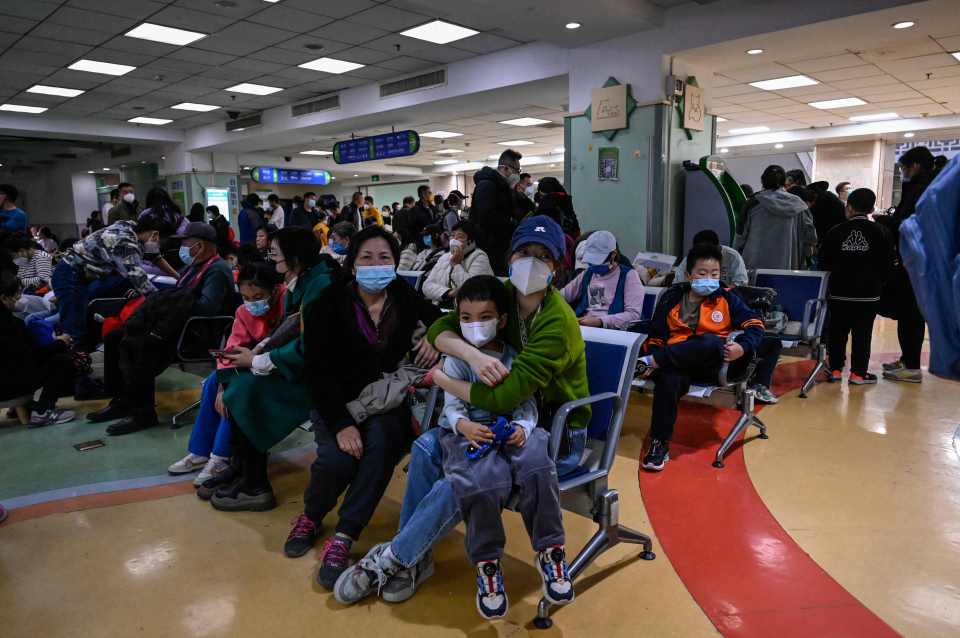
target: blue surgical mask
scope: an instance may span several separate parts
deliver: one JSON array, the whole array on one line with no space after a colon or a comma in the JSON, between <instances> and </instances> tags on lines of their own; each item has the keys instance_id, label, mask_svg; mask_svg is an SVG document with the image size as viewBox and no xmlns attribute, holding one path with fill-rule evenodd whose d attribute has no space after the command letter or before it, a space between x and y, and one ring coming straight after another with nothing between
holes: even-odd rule
<instances>
[{"instance_id":1,"label":"blue surgical mask","mask_svg":"<svg viewBox=\"0 0 960 638\"><path fill-rule=\"evenodd\" d=\"M396 277L396 271L392 265L384 265L380 266L357 266L356 279L360 287L365 291L369 293L378 293L385 289Z\"/></svg>"},{"instance_id":2,"label":"blue surgical mask","mask_svg":"<svg viewBox=\"0 0 960 638\"><path fill-rule=\"evenodd\" d=\"M250 314L257 317L262 316L268 313L270 309L270 302L266 298L261 300L249 301L244 301L244 306Z\"/></svg>"},{"instance_id":3,"label":"blue surgical mask","mask_svg":"<svg viewBox=\"0 0 960 638\"><path fill-rule=\"evenodd\" d=\"M190 266L195 259L191 253L191 248L186 246L181 246L179 249L179 257L182 262L185 266Z\"/></svg>"},{"instance_id":4,"label":"blue surgical mask","mask_svg":"<svg viewBox=\"0 0 960 638\"><path fill-rule=\"evenodd\" d=\"M331 249L335 254L340 255L346 255L348 251L347 246L335 241L330 242Z\"/></svg>"},{"instance_id":5,"label":"blue surgical mask","mask_svg":"<svg viewBox=\"0 0 960 638\"><path fill-rule=\"evenodd\" d=\"M697 294L701 296L709 296L719 289L720 283L718 279L708 278L703 278L701 279L695 279L691 281L691 289Z\"/></svg>"},{"instance_id":6,"label":"blue surgical mask","mask_svg":"<svg viewBox=\"0 0 960 638\"><path fill-rule=\"evenodd\" d=\"M423 243L426 247L432 247L432 236L430 235L426 235L422 237Z\"/></svg>"}]
</instances>

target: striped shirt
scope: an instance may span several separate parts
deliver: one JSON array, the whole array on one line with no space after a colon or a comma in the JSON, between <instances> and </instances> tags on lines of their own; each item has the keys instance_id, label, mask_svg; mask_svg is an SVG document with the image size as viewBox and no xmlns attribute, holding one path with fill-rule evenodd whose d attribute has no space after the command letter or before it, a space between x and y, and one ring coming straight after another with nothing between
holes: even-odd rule
<instances>
[{"instance_id":1,"label":"striped shirt","mask_svg":"<svg viewBox=\"0 0 960 638\"><path fill-rule=\"evenodd\" d=\"M42 250L34 250L34 254L27 264L19 268L18 275L24 288L40 288L50 283L51 279L52 265L51 267L52 258L50 254Z\"/></svg>"},{"instance_id":2,"label":"striped shirt","mask_svg":"<svg viewBox=\"0 0 960 638\"><path fill-rule=\"evenodd\" d=\"M104 278L114 274L122 275L139 293L147 294L156 290L142 267L142 249L135 231L136 221L122 220L116 223L90 234L85 238L75 243L63 257L64 261L75 268L82 268L90 278Z\"/></svg>"}]
</instances>

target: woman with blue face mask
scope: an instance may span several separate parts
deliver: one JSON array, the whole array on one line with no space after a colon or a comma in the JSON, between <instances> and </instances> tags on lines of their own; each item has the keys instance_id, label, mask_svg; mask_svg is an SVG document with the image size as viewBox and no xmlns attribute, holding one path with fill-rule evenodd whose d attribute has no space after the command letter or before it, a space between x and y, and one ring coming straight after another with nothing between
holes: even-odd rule
<instances>
[{"instance_id":1,"label":"woman with blue face mask","mask_svg":"<svg viewBox=\"0 0 960 638\"><path fill-rule=\"evenodd\" d=\"M637 272L629 265L622 262L615 237L608 231L601 230L591 233L584 243L583 261L588 267L564 287L561 292L573 309L581 326L625 329L630 323L641 319L644 294L644 288Z\"/></svg>"},{"instance_id":2,"label":"woman with blue face mask","mask_svg":"<svg viewBox=\"0 0 960 638\"><path fill-rule=\"evenodd\" d=\"M312 466L310 482L304 496L304 508L287 540L284 553L292 557L305 555L318 537L321 523L346 491L335 522L333 535L325 542L317 580L323 587L330 588L347 565L351 546L368 523L389 482L396 464L406 455L413 438L410 413L406 405L358 422L346 406L358 398L365 387L401 365L407 356L419 367L431 367L439 355L425 340L413 343L441 313L395 274L400 250L396 239L379 225L370 226L352 236L342 275L322 295L313 312L304 315L303 336L306 347L306 382L316 410L317 457Z\"/></svg>"},{"instance_id":3,"label":"woman with blue face mask","mask_svg":"<svg viewBox=\"0 0 960 638\"><path fill-rule=\"evenodd\" d=\"M185 474L200 470L193 484L198 487L208 480L227 471L231 449L231 427L223 406L224 383L218 381L218 372L213 372L203 383L199 408L188 446L188 455L170 466L168 470L172 475ZM283 317L283 276L278 273L272 263L252 263L242 267L238 275L237 284L243 303L237 309L230 336L224 349L230 352L236 347L253 348L276 329ZM234 366L224 358L217 361L218 370L230 370ZM230 373L222 374L228 383Z\"/></svg>"},{"instance_id":4,"label":"woman with blue face mask","mask_svg":"<svg viewBox=\"0 0 960 638\"><path fill-rule=\"evenodd\" d=\"M346 259L349 249L351 238L356 232L356 228L351 222L337 222L330 230L329 239L327 243L321 251L322 254L328 254L340 264L342 265Z\"/></svg>"}]
</instances>

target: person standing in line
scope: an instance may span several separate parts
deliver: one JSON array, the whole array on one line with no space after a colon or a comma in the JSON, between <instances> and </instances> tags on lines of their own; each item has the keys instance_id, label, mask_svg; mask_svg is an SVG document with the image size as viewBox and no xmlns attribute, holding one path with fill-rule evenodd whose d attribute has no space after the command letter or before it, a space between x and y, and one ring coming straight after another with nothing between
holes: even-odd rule
<instances>
[{"instance_id":1,"label":"person standing in line","mask_svg":"<svg viewBox=\"0 0 960 638\"><path fill-rule=\"evenodd\" d=\"M486 167L479 170L473 177L475 185L470 212L470 219L479 230L478 245L489 255L495 276L507 276L506 256L510 246L510 241L517 224L515 189L520 180L522 154L508 148L500 156L497 169Z\"/></svg>"},{"instance_id":2,"label":"person standing in line","mask_svg":"<svg viewBox=\"0 0 960 638\"><path fill-rule=\"evenodd\" d=\"M881 306L896 308L892 313L897 320L897 333L902 355L897 361L883 364L883 377L888 380L912 383L922 382L921 353L926 331L925 319L918 305L912 285L904 267L898 257L896 266L890 276L884 296L889 298L887 303L881 302ZM919 146L908 151L898 160L901 166L903 183L901 199L893 215L878 218L893 234L895 247L899 247L899 230L901 223L915 212L917 203L934 178L934 157L927 147Z\"/></svg>"},{"instance_id":3,"label":"person standing in line","mask_svg":"<svg viewBox=\"0 0 960 638\"><path fill-rule=\"evenodd\" d=\"M16 201L19 195L19 191L15 186L8 184L2 184L0 187L0 229L13 232L20 231L26 231L27 227L27 215L23 210L16 206Z\"/></svg>"},{"instance_id":4,"label":"person standing in line","mask_svg":"<svg viewBox=\"0 0 960 638\"><path fill-rule=\"evenodd\" d=\"M241 244L254 242L256 238L256 233L258 229L264 226L264 222L258 210L261 203L261 198L255 193L251 193L245 198L243 207L238 218L239 236L239 240Z\"/></svg>"},{"instance_id":5,"label":"person standing in line","mask_svg":"<svg viewBox=\"0 0 960 638\"><path fill-rule=\"evenodd\" d=\"M868 372L873 327L882 288L893 262L893 250L887 232L878 224L870 220L868 215L873 212L876 196L870 189L861 188L850 193L846 206L847 221L834 227L824 239L820 254L820 268L830 272L828 299L830 319L829 325L828 346L831 382L841 382L845 363L848 334L852 335L852 352L849 385L876 384L877 376Z\"/></svg>"},{"instance_id":6,"label":"person standing in line","mask_svg":"<svg viewBox=\"0 0 960 638\"><path fill-rule=\"evenodd\" d=\"M268 206L270 211L269 223L273 225L278 230L284 228L286 212L280 203L279 196L273 193L268 196Z\"/></svg>"},{"instance_id":7,"label":"person standing in line","mask_svg":"<svg viewBox=\"0 0 960 638\"><path fill-rule=\"evenodd\" d=\"M835 189L838 198L846 205L849 193L851 192L851 186L850 182L842 181L837 184Z\"/></svg>"},{"instance_id":8,"label":"person standing in line","mask_svg":"<svg viewBox=\"0 0 960 638\"><path fill-rule=\"evenodd\" d=\"M137 221L141 208L137 200L134 186L126 182L121 182L117 187L119 198L117 204L110 209L107 215L106 225L110 226L121 220L126 220Z\"/></svg>"},{"instance_id":9,"label":"person standing in line","mask_svg":"<svg viewBox=\"0 0 960 638\"><path fill-rule=\"evenodd\" d=\"M102 216L101 221L108 216L109 213L112 208L118 205L120 201L120 190L116 188L110 192L108 200L104 202L100 210ZM91 229L92 231L98 229Z\"/></svg>"}]
</instances>

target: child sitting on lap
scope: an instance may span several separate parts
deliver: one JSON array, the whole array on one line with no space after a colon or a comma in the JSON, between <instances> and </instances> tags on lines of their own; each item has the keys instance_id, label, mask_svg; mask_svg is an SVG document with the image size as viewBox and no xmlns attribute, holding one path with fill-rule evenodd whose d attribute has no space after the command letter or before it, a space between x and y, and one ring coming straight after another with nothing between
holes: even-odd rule
<instances>
[{"instance_id":1,"label":"child sitting on lap","mask_svg":"<svg viewBox=\"0 0 960 638\"><path fill-rule=\"evenodd\" d=\"M440 425L446 430L441 436L444 471L456 494L466 526L466 547L469 558L476 565L478 590L476 602L479 613L486 619L503 618L508 607L500 562L505 544L505 534L500 514L515 486L520 492L516 508L521 514L536 554L535 561L543 580L545 597L557 605L573 601L574 593L565 559L564 538L556 468L548 453L549 433L537 426L537 407L533 396L523 400L508 417L513 430L509 438L477 458L469 458L467 453L495 439L491 427L498 417L469 404L446 392ZM505 327L508 319L508 295L503 285L496 277L483 275L471 278L462 285L456 299L463 337L485 353L498 358L509 369L517 352L497 337L497 332ZM479 381L469 364L457 358L447 357L442 370L450 378L473 382Z\"/></svg>"}]
</instances>

